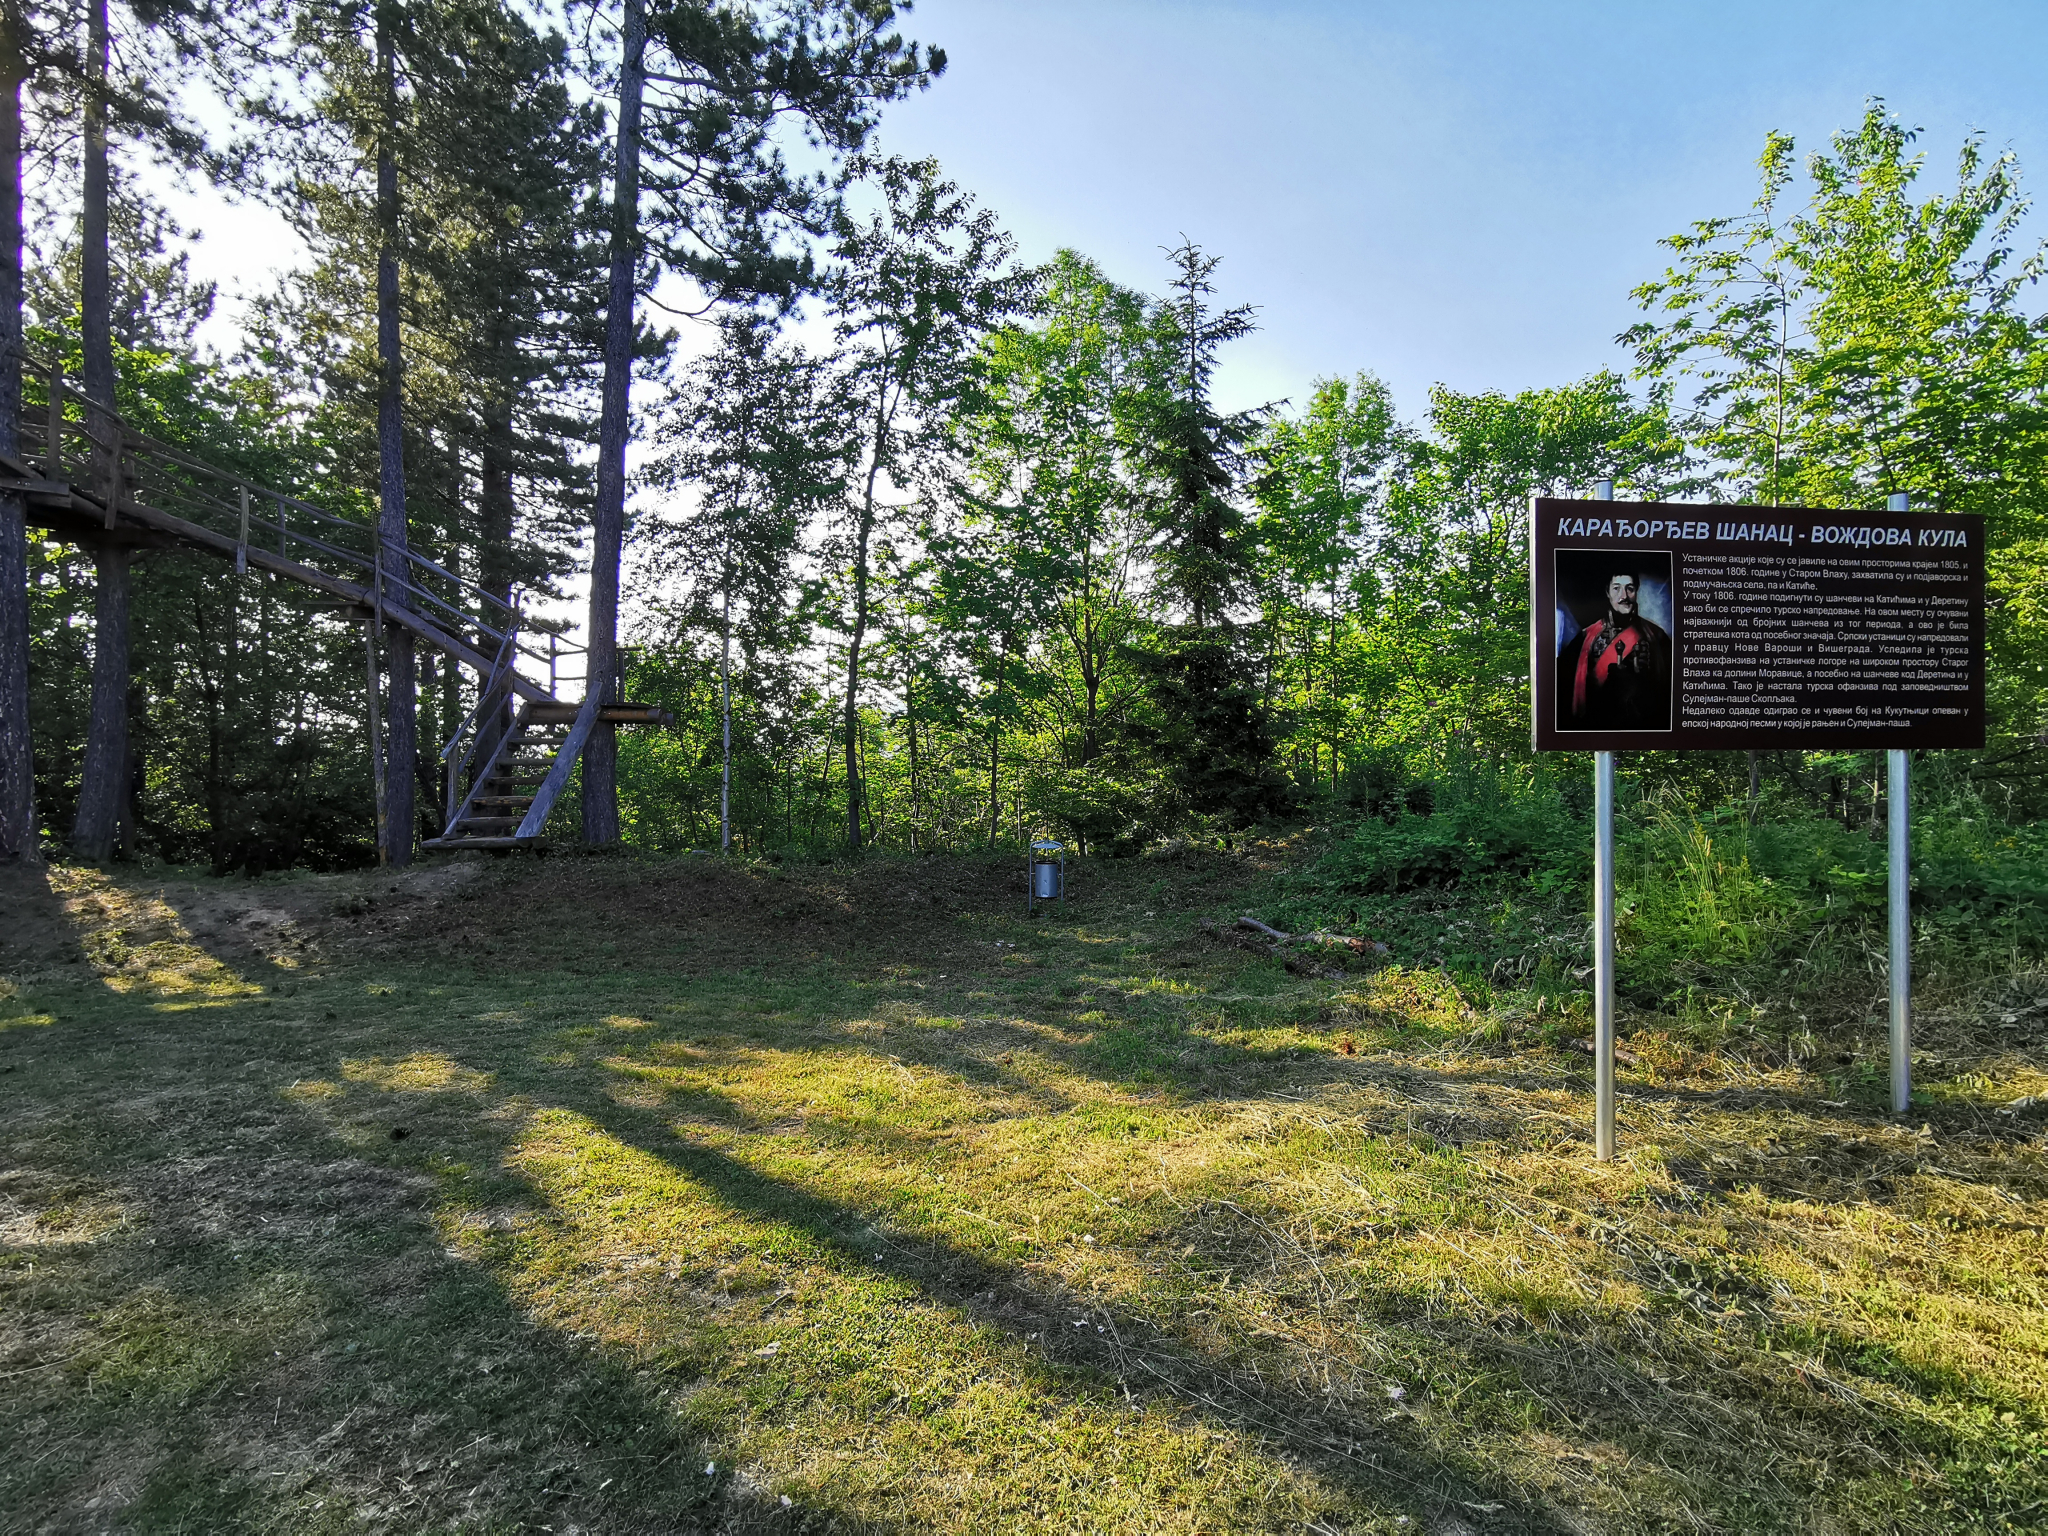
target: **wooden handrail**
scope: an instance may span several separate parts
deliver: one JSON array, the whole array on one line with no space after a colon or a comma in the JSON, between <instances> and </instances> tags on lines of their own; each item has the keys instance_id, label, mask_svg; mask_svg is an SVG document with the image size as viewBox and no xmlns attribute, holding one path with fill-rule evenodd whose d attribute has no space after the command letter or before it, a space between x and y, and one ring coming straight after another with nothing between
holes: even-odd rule
<instances>
[{"instance_id":1,"label":"wooden handrail","mask_svg":"<svg viewBox=\"0 0 2048 1536\"><path fill-rule=\"evenodd\" d=\"M336 514L322 507L196 457L174 445L135 430L119 412L94 405L91 411L114 421L119 451L137 460L156 459L283 507L295 508L321 522L359 530L374 542L375 525ZM96 434L85 420L73 420L64 415L63 406L68 397L86 398L69 383L60 364L24 350L23 364L39 372L49 394L41 408L51 479L62 463L62 435L70 431L101 451L114 452L117 446ZM515 606L430 559L407 549L405 558L517 621ZM180 489L183 497L224 516L241 519L241 508L215 500L194 486ZM368 568L374 561L304 535L291 532L278 522L279 532ZM35 407L23 401L24 425L33 425ZM477 623L495 636L503 632L467 614L464 622ZM460 611L438 599L430 599L450 614ZM406 580L402 585L427 597L425 590Z\"/></svg>"}]
</instances>

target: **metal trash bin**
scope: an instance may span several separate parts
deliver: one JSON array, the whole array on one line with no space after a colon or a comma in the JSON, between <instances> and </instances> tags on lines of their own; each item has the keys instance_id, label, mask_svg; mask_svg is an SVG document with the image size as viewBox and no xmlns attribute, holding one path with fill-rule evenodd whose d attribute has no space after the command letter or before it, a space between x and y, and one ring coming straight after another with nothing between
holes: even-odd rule
<instances>
[{"instance_id":1,"label":"metal trash bin","mask_svg":"<svg viewBox=\"0 0 2048 1536\"><path fill-rule=\"evenodd\" d=\"M1064 903L1064 855L1062 843L1050 840L1038 840L1030 845L1029 878L1027 884L1027 915L1033 914L1039 901Z\"/></svg>"}]
</instances>

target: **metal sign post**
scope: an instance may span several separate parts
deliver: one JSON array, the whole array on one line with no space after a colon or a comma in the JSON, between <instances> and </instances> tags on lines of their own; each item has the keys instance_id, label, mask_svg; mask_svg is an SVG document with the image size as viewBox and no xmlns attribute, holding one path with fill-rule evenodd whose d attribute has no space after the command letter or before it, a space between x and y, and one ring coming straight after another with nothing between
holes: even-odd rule
<instances>
[{"instance_id":1,"label":"metal sign post","mask_svg":"<svg viewBox=\"0 0 2048 1536\"><path fill-rule=\"evenodd\" d=\"M1596 1158L1610 1162L1615 1156L1615 927L1614 810L1616 771L1614 751L1602 750L1594 754L1595 820L1595 1040ZM1604 479L1595 483L1594 500L1613 501L1613 481Z\"/></svg>"},{"instance_id":2,"label":"metal sign post","mask_svg":"<svg viewBox=\"0 0 2048 1536\"><path fill-rule=\"evenodd\" d=\"M1897 1115L1909 1111L1911 1091L1910 826L1910 756L1906 749L1890 749L1887 754L1888 882L1890 1020L1889 1047L1892 1110ZM1888 498L1888 511L1905 512L1911 509L1908 495L1896 492Z\"/></svg>"},{"instance_id":3,"label":"metal sign post","mask_svg":"<svg viewBox=\"0 0 2048 1536\"><path fill-rule=\"evenodd\" d=\"M1911 1107L1910 753L1927 749L1981 749L1985 739L1985 520L1980 514L1919 512L1895 493L1884 510L1616 501L1611 482L1601 482L1589 498L1534 497L1530 525L1530 718L1535 751L1594 753L1595 1150L1602 1162L1616 1156L1615 751L1880 751L1888 755L1889 1044L1891 1108L1901 1115ZM1767 617L1789 604L1804 606L1817 621L1795 635Z\"/></svg>"}]
</instances>

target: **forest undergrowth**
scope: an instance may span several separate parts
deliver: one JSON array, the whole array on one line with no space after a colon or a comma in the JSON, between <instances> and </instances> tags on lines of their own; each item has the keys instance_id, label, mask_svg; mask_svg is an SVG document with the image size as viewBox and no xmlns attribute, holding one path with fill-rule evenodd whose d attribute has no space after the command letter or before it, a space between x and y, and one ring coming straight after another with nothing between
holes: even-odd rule
<instances>
[{"instance_id":1,"label":"forest undergrowth","mask_svg":"<svg viewBox=\"0 0 2048 1536\"><path fill-rule=\"evenodd\" d=\"M962 856L818 864L586 856L226 882L171 869L63 867L7 878L0 1004L0 1380L0 1529L740 1531L1982 1531L2038 1529L2048 1514L2048 977L2026 883L2039 860L1989 821L1925 834L1916 1104L1904 1121L1885 1115L1880 906L1862 833L1696 817L1674 802L1636 807L1627 821L1619 1160L1592 1160L1582 836L1526 795L1119 861L1079 861L1069 903L1027 920L1018 861ZM1201 931L1241 914L1371 934L1392 954L1341 975L1300 975Z\"/></svg>"}]
</instances>

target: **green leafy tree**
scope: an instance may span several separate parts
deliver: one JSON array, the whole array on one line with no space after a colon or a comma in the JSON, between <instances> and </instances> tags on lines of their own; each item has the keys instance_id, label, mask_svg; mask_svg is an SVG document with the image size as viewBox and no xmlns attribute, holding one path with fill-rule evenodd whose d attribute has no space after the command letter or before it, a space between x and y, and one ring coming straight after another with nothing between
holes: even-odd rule
<instances>
[{"instance_id":1,"label":"green leafy tree","mask_svg":"<svg viewBox=\"0 0 2048 1536\"><path fill-rule=\"evenodd\" d=\"M864 215L844 213L833 246L834 266L827 285L847 419L856 435L846 456L851 470L826 548L843 586L845 769L848 847L863 846L860 726L863 657L872 611L876 539L894 535L944 450L943 423L968 388L975 345L1025 303L1035 278L1012 265L1013 242L988 211L943 176L935 160L860 162L858 170L871 179L881 205Z\"/></svg>"},{"instance_id":2,"label":"green leafy tree","mask_svg":"<svg viewBox=\"0 0 2048 1536\"><path fill-rule=\"evenodd\" d=\"M1528 735L1528 515L1532 496L1581 494L1595 479L1612 478L1622 493L1650 500L1689 485L1686 451L1655 404L1637 401L1619 376L1602 372L1572 386L1467 396L1440 386L1432 391L1428 431L1411 449L1412 468L1389 489L1384 518L1357 586L1365 638L1353 688L1374 703L1369 735L1434 769L1477 756L1501 763L1526 752Z\"/></svg>"},{"instance_id":3,"label":"green leafy tree","mask_svg":"<svg viewBox=\"0 0 2048 1536\"><path fill-rule=\"evenodd\" d=\"M1343 662L1352 588L1366 541L1383 525L1386 497L1406 467L1411 435L1397 419L1388 387L1368 373L1353 379L1319 381L1301 417L1275 416L1256 448L1258 472L1254 483L1265 617L1275 647L1274 690L1296 699L1295 723L1308 748L1307 779L1317 781L1321 751L1328 747L1332 788L1338 779L1340 743L1347 732L1350 698Z\"/></svg>"},{"instance_id":4,"label":"green leafy tree","mask_svg":"<svg viewBox=\"0 0 2048 1536\"><path fill-rule=\"evenodd\" d=\"M1680 260L1635 295L1652 317L1621 337L1636 350L1639 374L1671 389L1691 388L1681 426L1744 495L1822 506L1869 504L1899 490L1936 509L1985 513L1990 526L1992 706L2001 770L2030 777L2028 741L2048 725L2042 658L2048 654L2048 329L2021 301L2047 268L2043 245L2022 256L2016 248L2026 207L2013 154L1988 154L1975 136L1961 146L1951 187L1922 197L1916 188L1925 168L1912 131L1875 101L1860 123L1805 160L1805 202L1792 212L1783 207L1796 180L1793 141L1772 134L1762 157L1763 194L1745 217L1706 221L1666 242Z\"/></svg>"},{"instance_id":5,"label":"green leafy tree","mask_svg":"<svg viewBox=\"0 0 2048 1536\"><path fill-rule=\"evenodd\" d=\"M800 641L792 623L798 582L794 564L812 519L840 484L839 443L827 428L828 384L822 364L795 346L779 342L775 320L756 311L734 310L719 318L719 346L695 363L665 409L657 439L669 448L648 477L672 496L693 488L696 503L651 522L640 535L653 551L652 566L670 595L663 608L673 629L710 628L717 636L720 739L720 846L729 851L732 841L733 725L732 653L736 632L749 658L764 650L791 649Z\"/></svg>"},{"instance_id":6,"label":"green leafy tree","mask_svg":"<svg viewBox=\"0 0 2048 1536\"><path fill-rule=\"evenodd\" d=\"M1044 637L1033 651L1046 676L1040 695L1055 710L1067 762L1082 769L1095 763L1106 747L1106 729L1127 710L1136 684L1125 654L1143 620L1140 604L1149 531L1138 511L1128 459L1144 413L1154 342L1142 295L1109 282L1093 262L1063 250L1048 268L1031 323L1007 325L990 336L981 353L973 393L956 419L957 449L965 476L956 496L961 515L954 541L946 546L954 567L971 560L986 568L987 585L1006 582L1015 589L1016 618ZM957 570L951 585L965 592L968 574Z\"/></svg>"}]
</instances>

